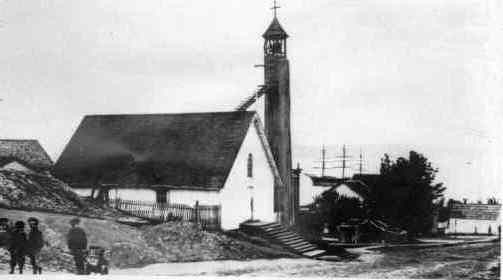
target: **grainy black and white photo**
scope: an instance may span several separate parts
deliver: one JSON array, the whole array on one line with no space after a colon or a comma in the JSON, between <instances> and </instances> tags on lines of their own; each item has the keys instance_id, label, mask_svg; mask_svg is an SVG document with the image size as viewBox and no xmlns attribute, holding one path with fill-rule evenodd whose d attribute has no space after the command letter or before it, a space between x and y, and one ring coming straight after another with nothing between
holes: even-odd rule
<instances>
[{"instance_id":1,"label":"grainy black and white photo","mask_svg":"<svg viewBox=\"0 0 503 280\"><path fill-rule=\"evenodd\" d=\"M402 279L500 279L503 162L503 1L493 0L39 0L0 0L0 275L11 277L116 277L236 277Z\"/></svg>"}]
</instances>

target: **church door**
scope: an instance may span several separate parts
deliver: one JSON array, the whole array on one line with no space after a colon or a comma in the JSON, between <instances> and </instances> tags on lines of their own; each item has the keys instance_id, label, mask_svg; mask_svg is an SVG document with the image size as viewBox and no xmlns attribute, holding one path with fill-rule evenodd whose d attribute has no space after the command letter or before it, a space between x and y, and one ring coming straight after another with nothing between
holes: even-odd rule
<instances>
[{"instance_id":1,"label":"church door","mask_svg":"<svg viewBox=\"0 0 503 280\"><path fill-rule=\"evenodd\" d=\"M248 186L249 191L250 203L250 220L253 221L254 219L254 187L252 186Z\"/></svg>"}]
</instances>

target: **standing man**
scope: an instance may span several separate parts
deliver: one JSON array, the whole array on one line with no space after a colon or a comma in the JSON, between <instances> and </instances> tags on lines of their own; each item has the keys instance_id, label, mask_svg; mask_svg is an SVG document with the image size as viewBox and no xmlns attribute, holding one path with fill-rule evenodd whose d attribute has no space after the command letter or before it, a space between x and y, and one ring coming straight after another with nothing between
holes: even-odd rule
<instances>
[{"instance_id":1,"label":"standing man","mask_svg":"<svg viewBox=\"0 0 503 280\"><path fill-rule=\"evenodd\" d=\"M28 223L30 227L30 232L28 233L27 248L27 254L30 259L31 264L33 269L33 274L41 274L42 269L37 263L37 256L42 248L43 246L43 239L42 232L38 228L39 220L33 217L28 218Z\"/></svg>"},{"instance_id":2,"label":"standing man","mask_svg":"<svg viewBox=\"0 0 503 280\"><path fill-rule=\"evenodd\" d=\"M11 234L10 247L9 245L10 261L10 274L13 274L17 264L19 270L19 274L22 274L25 261L26 245L27 240L26 235L24 231L25 223L22 221L17 221L15 224L14 229Z\"/></svg>"},{"instance_id":3,"label":"standing man","mask_svg":"<svg viewBox=\"0 0 503 280\"><path fill-rule=\"evenodd\" d=\"M9 219L7 218L2 217L1 219L0 217L0 248L4 247L2 248L8 249L9 247L11 235L11 230L9 226Z\"/></svg>"},{"instance_id":4,"label":"standing man","mask_svg":"<svg viewBox=\"0 0 503 280\"><path fill-rule=\"evenodd\" d=\"M67 235L67 244L74 258L77 274L84 274L84 252L87 247L87 238L85 233L83 229L77 226L80 222L79 218L74 218L70 220L71 228Z\"/></svg>"}]
</instances>

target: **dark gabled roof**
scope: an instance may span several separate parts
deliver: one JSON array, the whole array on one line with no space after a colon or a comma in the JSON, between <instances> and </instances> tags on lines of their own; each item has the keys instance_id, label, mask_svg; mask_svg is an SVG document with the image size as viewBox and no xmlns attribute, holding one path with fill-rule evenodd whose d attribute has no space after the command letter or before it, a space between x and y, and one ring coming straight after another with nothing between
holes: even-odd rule
<instances>
[{"instance_id":1,"label":"dark gabled roof","mask_svg":"<svg viewBox=\"0 0 503 280\"><path fill-rule=\"evenodd\" d=\"M370 195L370 190L369 186L365 184L365 183L359 180L348 180L343 183L345 185L346 185L353 191L359 195L364 199L367 199Z\"/></svg>"},{"instance_id":2,"label":"dark gabled roof","mask_svg":"<svg viewBox=\"0 0 503 280\"><path fill-rule=\"evenodd\" d=\"M49 156L37 140L13 139L0 139L0 165L4 165L14 161L17 161L30 168L38 170L43 170L50 169L53 163Z\"/></svg>"},{"instance_id":3,"label":"dark gabled roof","mask_svg":"<svg viewBox=\"0 0 503 280\"><path fill-rule=\"evenodd\" d=\"M379 179L380 174L355 174L352 179L344 179L336 177L330 176L317 176L307 174L312 180L314 186L318 186L331 187L330 190L335 191L340 185L345 185L364 199L366 199L369 197L371 190L377 183Z\"/></svg>"},{"instance_id":4,"label":"dark gabled roof","mask_svg":"<svg viewBox=\"0 0 503 280\"><path fill-rule=\"evenodd\" d=\"M330 176L319 176L310 174L306 174L307 176L311 178L312 181L314 186L332 187L340 184L344 182L346 179Z\"/></svg>"},{"instance_id":5,"label":"dark gabled roof","mask_svg":"<svg viewBox=\"0 0 503 280\"><path fill-rule=\"evenodd\" d=\"M373 187L377 186L378 183L380 178L380 174L367 174L363 173L361 174L354 174L353 176L353 180L357 180L361 181L366 184L369 188L373 188Z\"/></svg>"},{"instance_id":6,"label":"dark gabled roof","mask_svg":"<svg viewBox=\"0 0 503 280\"><path fill-rule=\"evenodd\" d=\"M98 180L101 184L133 185L163 185L204 189L222 188L228 175L246 134L255 116L254 112L241 111L235 112L172 114L124 115L94 115L85 117L55 165L54 174L58 177L74 186L95 184Z\"/></svg>"},{"instance_id":7,"label":"dark gabled roof","mask_svg":"<svg viewBox=\"0 0 503 280\"><path fill-rule=\"evenodd\" d=\"M273 20L271 23L264 34L261 36L266 39L284 39L288 38L288 35L282 27L276 17L275 16Z\"/></svg>"},{"instance_id":8,"label":"dark gabled roof","mask_svg":"<svg viewBox=\"0 0 503 280\"><path fill-rule=\"evenodd\" d=\"M500 215L501 205L499 204L474 204L452 203L450 210L450 218L462 219L481 220L489 220L496 221Z\"/></svg>"}]
</instances>

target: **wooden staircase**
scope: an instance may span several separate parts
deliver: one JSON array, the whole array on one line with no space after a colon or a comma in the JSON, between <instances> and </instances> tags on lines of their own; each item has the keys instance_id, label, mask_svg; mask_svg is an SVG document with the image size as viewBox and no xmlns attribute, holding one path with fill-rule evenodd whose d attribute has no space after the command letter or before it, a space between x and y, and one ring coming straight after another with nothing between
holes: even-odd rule
<instances>
[{"instance_id":1,"label":"wooden staircase","mask_svg":"<svg viewBox=\"0 0 503 280\"><path fill-rule=\"evenodd\" d=\"M248 234L260 236L284 247L290 251L309 258L316 258L324 254L326 251L318 249L315 245L308 242L299 234L286 228L278 223L252 222L245 222L240 225L240 229Z\"/></svg>"}]
</instances>

